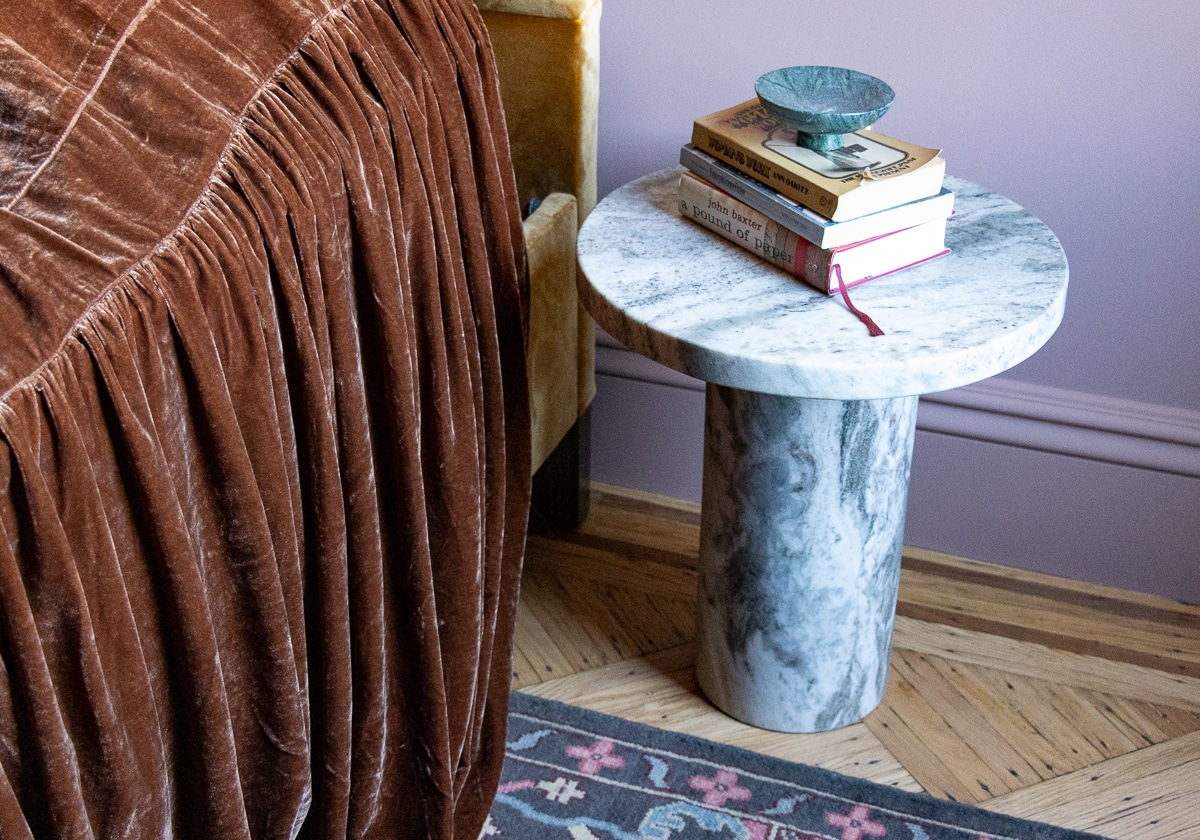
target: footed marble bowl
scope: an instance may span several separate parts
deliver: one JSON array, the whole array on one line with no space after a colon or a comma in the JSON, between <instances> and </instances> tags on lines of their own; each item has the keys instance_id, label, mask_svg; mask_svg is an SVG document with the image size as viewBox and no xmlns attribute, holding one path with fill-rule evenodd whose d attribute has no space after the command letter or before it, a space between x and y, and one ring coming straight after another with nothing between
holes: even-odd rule
<instances>
[{"instance_id":1,"label":"footed marble bowl","mask_svg":"<svg viewBox=\"0 0 1200 840\"><path fill-rule=\"evenodd\" d=\"M850 69L825 66L796 66L771 71L759 77L755 85L756 94L766 109L786 125L798 131L797 144L818 151L836 149L842 146L842 135L865 128L883 116L893 102L895 94L891 87L878 78Z\"/></svg>"}]
</instances>

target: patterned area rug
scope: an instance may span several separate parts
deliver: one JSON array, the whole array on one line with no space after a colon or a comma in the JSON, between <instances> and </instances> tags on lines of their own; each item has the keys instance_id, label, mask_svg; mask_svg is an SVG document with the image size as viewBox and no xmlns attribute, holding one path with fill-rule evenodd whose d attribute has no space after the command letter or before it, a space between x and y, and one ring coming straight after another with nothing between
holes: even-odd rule
<instances>
[{"instance_id":1,"label":"patterned area rug","mask_svg":"<svg viewBox=\"0 0 1200 840\"><path fill-rule=\"evenodd\" d=\"M976 808L920 795L688 736L684 736L516 692L512 694L507 752L500 788L480 840L808 840L1081 840L1092 835L998 815Z\"/></svg>"}]
</instances>

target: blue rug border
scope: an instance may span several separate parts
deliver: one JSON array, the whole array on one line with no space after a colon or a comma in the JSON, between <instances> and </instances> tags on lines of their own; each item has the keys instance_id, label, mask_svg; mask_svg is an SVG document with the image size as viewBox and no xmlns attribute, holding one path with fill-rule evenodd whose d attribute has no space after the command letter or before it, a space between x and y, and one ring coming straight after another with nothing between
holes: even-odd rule
<instances>
[{"instance_id":1,"label":"blue rug border","mask_svg":"<svg viewBox=\"0 0 1200 840\"><path fill-rule=\"evenodd\" d=\"M1006 834L1032 840L1113 840L1098 835L992 812L977 806L908 791L806 764L795 762L708 740L701 737L668 730L515 690L510 693L509 713L537 716L547 710L543 717L572 726L598 729L619 739L636 743L651 743L657 748L731 767L742 767L768 777L783 778L817 789L836 790L837 795L870 805L911 814L920 819L949 821L963 828L985 834Z\"/></svg>"}]
</instances>

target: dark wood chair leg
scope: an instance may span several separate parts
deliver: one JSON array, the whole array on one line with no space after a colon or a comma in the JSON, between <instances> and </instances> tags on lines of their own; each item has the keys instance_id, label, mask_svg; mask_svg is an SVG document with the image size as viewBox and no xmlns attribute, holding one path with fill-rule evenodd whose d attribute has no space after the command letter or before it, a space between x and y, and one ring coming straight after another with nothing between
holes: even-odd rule
<instances>
[{"instance_id":1,"label":"dark wood chair leg","mask_svg":"<svg viewBox=\"0 0 1200 840\"><path fill-rule=\"evenodd\" d=\"M591 410L589 406L534 475L532 485L531 526L551 530L575 530L585 521L590 505L591 428Z\"/></svg>"}]
</instances>

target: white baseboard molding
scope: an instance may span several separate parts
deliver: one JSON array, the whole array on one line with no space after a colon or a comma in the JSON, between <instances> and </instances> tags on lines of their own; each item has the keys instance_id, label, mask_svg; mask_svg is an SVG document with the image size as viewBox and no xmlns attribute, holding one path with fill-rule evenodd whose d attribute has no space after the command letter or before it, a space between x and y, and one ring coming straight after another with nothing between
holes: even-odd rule
<instances>
[{"instance_id":1,"label":"white baseboard molding","mask_svg":"<svg viewBox=\"0 0 1200 840\"><path fill-rule=\"evenodd\" d=\"M1200 412L1000 379L994 379L921 398L917 429L947 435L1190 477L1200 477ZM597 374L690 390L704 391L704 383L660 365L630 351L601 330L597 348Z\"/></svg>"}]
</instances>

